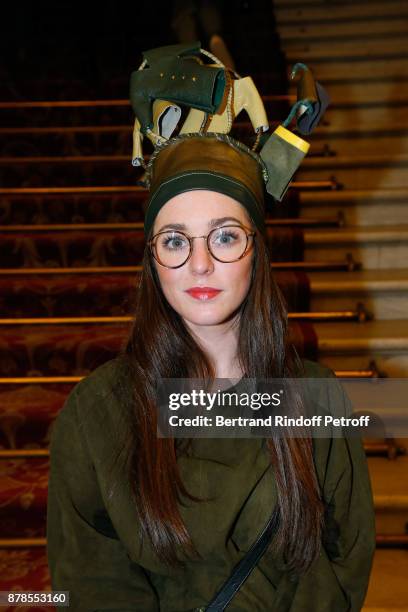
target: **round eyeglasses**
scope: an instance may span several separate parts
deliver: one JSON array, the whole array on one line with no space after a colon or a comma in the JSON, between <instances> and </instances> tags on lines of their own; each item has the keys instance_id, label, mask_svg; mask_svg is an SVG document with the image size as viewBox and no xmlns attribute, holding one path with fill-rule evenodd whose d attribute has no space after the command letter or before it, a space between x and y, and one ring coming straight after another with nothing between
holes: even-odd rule
<instances>
[{"instance_id":1,"label":"round eyeglasses","mask_svg":"<svg viewBox=\"0 0 408 612\"><path fill-rule=\"evenodd\" d=\"M154 257L159 264L167 268L178 268L185 264L191 256L193 245L193 240L199 238L205 238L208 250L214 259L223 263L230 263L240 259L247 253L249 242L249 238L254 236L257 233L241 225L227 225L221 227L215 228L208 233L208 235L191 237L183 232L176 230L168 230L160 232L154 235L148 242L151 252Z\"/></svg>"}]
</instances>

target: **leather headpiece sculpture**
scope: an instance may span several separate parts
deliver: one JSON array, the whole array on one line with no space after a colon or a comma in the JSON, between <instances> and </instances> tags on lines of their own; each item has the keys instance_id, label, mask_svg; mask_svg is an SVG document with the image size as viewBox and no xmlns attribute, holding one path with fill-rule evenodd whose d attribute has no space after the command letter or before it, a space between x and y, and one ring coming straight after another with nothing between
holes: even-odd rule
<instances>
[{"instance_id":1,"label":"leather headpiece sculpture","mask_svg":"<svg viewBox=\"0 0 408 612\"><path fill-rule=\"evenodd\" d=\"M297 84L297 99L286 120L268 136L269 123L262 99L251 77L243 77L225 67L215 56L202 48L198 41L190 44L179 44L152 49L143 53L143 62L130 77L130 98L135 117L134 123L132 165L145 167L147 183L150 188L150 197L144 232L149 233L155 216L168 197L192 188L209 188L235 195L248 209L259 227L263 225L258 207L248 203L261 197L254 193L254 180L244 176L252 170L259 177L267 192L281 202L294 175L311 145L288 128L296 116L296 129L303 135L309 135L320 120L330 100L323 87L315 81L311 72L306 65L299 63L293 67L291 78L300 73ZM183 140L185 148L177 147L178 154L187 161L189 157L186 147L186 141L194 152L204 183L194 187L190 184L192 171L197 170L190 156L189 171L180 164L174 166L173 175L177 174L177 181L172 179L170 184L175 191L160 189L160 182L166 179L169 186L169 175L161 163L161 174L157 172L158 162L153 162L167 146L175 149ZM233 180L244 188L240 197L228 190L229 180L214 182L214 175L230 176L234 165L232 161L223 171L212 164L208 144L210 140L217 149L214 155L220 159L219 150L228 156L232 148L247 160L251 158L247 173L238 173ZM256 137L252 149L229 135L233 121L244 110L248 113ZM148 165L144 162L143 141L146 136L156 148ZM202 55L210 59L212 63L203 63ZM208 159L207 166L203 160L203 151ZM178 135L172 137L178 125Z\"/></svg>"}]
</instances>

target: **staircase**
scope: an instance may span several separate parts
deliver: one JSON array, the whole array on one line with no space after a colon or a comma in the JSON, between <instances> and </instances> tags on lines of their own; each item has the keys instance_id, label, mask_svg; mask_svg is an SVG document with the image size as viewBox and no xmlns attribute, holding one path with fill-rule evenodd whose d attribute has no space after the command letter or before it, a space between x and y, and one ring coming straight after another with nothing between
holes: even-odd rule
<instances>
[{"instance_id":1,"label":"staircase","mask_svg":"<svg viewBox=\"0 0 408 612\"><path fill-rule=\"evenodd\" d=\"M311 295L310 310L345 310L360 302L372 316L372 320L344 322L319 322L314 325L318 340L319 360L336 370L364 368L368 360L373 360L383 375L406 378L408 371L408 175L407 170L408 128L408 4L396 1L380 2L325 2L321 0L288 0L275 3L275 13L282 46L289 65L301 60L312 68L317 79L325 85L332 100L323 123L312 136L311 152L325 150L326 155L306 159L296 180L334 180L342 188L329 193L308 191L300 194L300 217L306 219L342 214L343 225L339 228L306 228L304 236L306 261L319 259L334 260L346 252L362 265L360 269L349 271L308 271ZM364 609L370 612L408 610L408 550L401 547L402 539L394 536L406 536L408 525L408 471L407 442L405 438L394 441L404 452L393 459L369 455L368 460L376 507L378 545Z\"/></svg>"},{"instance_id":2,"label":"staircase","mask_svg":"<svg viewBox=\"0 0 408 612\"><path fill-rule=\"evenodd\" d=\"M138 173L130 164L132 115L127 99L93 99L85 90L83 97L50 102L5 100L0 103L0 518L0 590L50 590L45 550L45 528L48 475L48 447L52 422L73 385L118 351L127 334L144 244L142 203L147 193L136 184ZM408 377L408 218L406 211L408 192L408 52L405 41L408 31L408 9L403 2L325 2L321 0L287 0L275 3L275 18L288 65L301 59L310 65L333 99L324 121L311 138L312 147L282 204L270 206L267 223L273 270L288 305L292 338L300 354L332 367L340 377ZM364 610L371 612L408 610L408 591L404 578L408 569L408 463L406 439L365 441L375 497L378 547ZM269 117L278 122L287 117L288 103L269 73L257 73L250 71L263 95ZM36 84L37 99L44 100L59 88L51 79L44 86ZM245 116L233 128L240 138L249 132Z\"/></svg>"}]
</instances>

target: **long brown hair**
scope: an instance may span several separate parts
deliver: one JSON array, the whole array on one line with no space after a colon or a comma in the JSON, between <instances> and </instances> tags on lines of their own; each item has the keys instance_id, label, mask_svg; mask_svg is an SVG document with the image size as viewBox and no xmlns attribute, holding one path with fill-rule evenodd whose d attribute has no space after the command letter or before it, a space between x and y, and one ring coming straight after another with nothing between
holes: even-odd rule
<instances>
[{"instance_id":1,"label":"long brown hair","mask_svg":"<svg viewBox=\"0 0 408 612\"><path fill-rule=\"evenodd\" d=\"M193 338L181 317L169 304L163 294L151 254L146 246L144 253L142 271L134 307L135 317L121 356L126 362L133 393L130 403L128 435L125 445L126 463L133 496L140 519L142 536L147 536L160 560L176 567L181 562L176 552L181 550L184 555L198 555L180 513L179 506L185 497L198 502L202 501L187 491L181 479L177 463L178 445L174 439L156 437L157 417L155 405L155 382L159 378L194 378L214 380L215 372L207 356ZM320 549L324 509L314 464L312 440L308 437L267 438L266 443L276 478L278 500L275 510L279 517L277 530L271 546L283 554L288 571L304 572L317 557ZM264 234L258 232L256 237L250 289L239 310L238 356L243 372L250 378L274 378L295 377L302 369L302 363L288 338L288 319L285 301L271 271L269 254ZM302 414L302 408L301 403L293 409L293 414Z\"/></svg>"}]
</instances>

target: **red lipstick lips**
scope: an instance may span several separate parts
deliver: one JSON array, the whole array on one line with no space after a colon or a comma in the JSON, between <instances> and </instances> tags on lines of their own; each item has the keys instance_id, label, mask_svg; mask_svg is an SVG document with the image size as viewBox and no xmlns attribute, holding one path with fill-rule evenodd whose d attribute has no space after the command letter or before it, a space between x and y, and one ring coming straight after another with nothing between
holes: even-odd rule
<instances>
[{"instance_id":1,"label":"red lipstick lips","mask_svg":"<svg viewBox=\"0 0 408 612\"><path fill-rule=\"evenodd\" d=\"M223 290L216 289L211 287L193 287L185 291L194 298L200 300L208 300L213 298Z\"/></svg>"}]
</instances>

